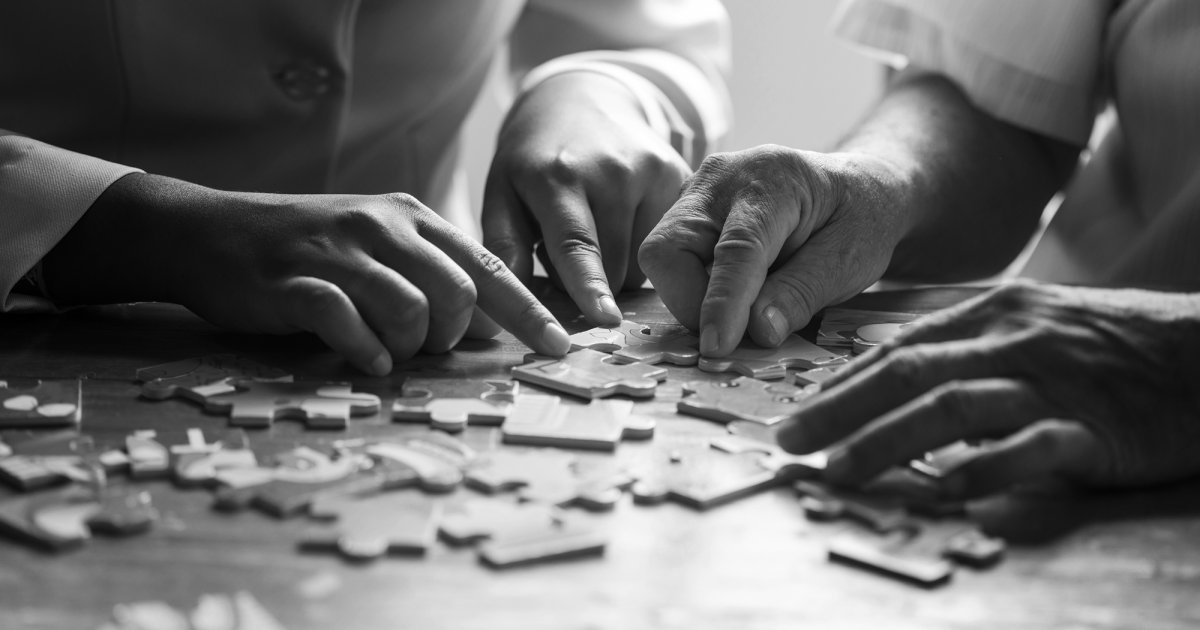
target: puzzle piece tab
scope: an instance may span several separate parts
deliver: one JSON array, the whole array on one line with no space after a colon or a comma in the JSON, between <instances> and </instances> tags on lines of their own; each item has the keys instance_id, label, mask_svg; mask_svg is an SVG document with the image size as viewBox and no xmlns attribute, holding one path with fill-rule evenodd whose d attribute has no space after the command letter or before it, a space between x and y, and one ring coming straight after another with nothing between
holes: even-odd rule
<instances>
[{"instance_id":1,"label":"puzzle piece tab","mask_svg":"<svg viewBox=\"0 0 1200 630\"><path fill-rule=\"evenodd\" d=\"M925 552L921 547L919 533L911 531L897 531L879 540L872 540L856 535L842 535L831 541L828 547L829 560L869 570L928 588L947 583L953 575L953 566L943 558Z\"/></svg>"},{"instance_id":2,"label":"puzzle piece tab","mask_svg":"<svg viewBox=\"0 0 1200 630\"><path fill-rule=\"evenodd\" d=\"M518 396L512 412L502 426L503 441L507 443L605 450L614 450L621 439L647 439L652 437L655 425L653 418L634 413L633 402L626 400L593 400L587 405L572 404L555 396L532 395L527 394Z\"/></svg>"},{"instance_id":3,"label":"puzzle piece tab","mask_svg":"<svg viewBox=\"0 0 1200 630\"><path fill-rule=\"evenodd\" d=\"M351 384L308 382L265 382L240 379L231 382L236 391L205 397L205 409L211 412L229 414L231 426L262 428L269 427L275 419L285 417L303 420L308 428L343 429L348 426L349 417L374 414L380 410L380 397L371 394L351 392Z\"/></svg>"},{"instance_id":4,"label":"puzzle piece tab","mask_svg":"<svg viewBox=\"0 0 1200 630\"><path fill-rule=\"evenodd\" d=\"M607 545L607 536L568 514L544 504L517 504L500 500L471 501L451 509L443 518L439 529L442 537L456 544L467 544L480 541L479 556L482 562L497 568L502 568L558 559L601 554Z\"/></svg>"},{"instance_id":5,"label":"puzzle piece tab","mask_svg":"<svg viewBox=\"0 0 1200 630\"><path fill-rule=\"evenodd\" d=\"M437 531L440 509L439 505L419 494L405 493L387 493L365 498L321 496L312 502L309 512L314 518L337 519L336 529L326 528L309 532L300 543L301 548L313 550L335 549L348 559L355 561L370 561L388 554L424 554L433 543Z\"/></svg>"},{"instance_id":6,"label":"puzzle piece tab","mask_svg":"<svg viewBox=\"0 0 1200 630\"><path fill-rule=\"evenodd\" d=\"M642 504L658 504L669 500L696 509L704 510L728 503L783 483L784 477L760 463L761 455L722 452L707 446L690 446L685 448L656 451L649 465L634 472L637 479L632 488L634 502Z\"/></svg>"},{"instance_id":7,"label":"puzzle piece tab","mask_svg":"<svg viewBox=\"0 0 1200 630\"><path fill-rule=\"evenodd\" d=\"M830 347L852 347L857 331L864 326L889 323L908 323L918 319L922 315L912 313L876 311L836 307L823 310L816 340L819 345Z\"/></svg>"},{"instance_id":8,"label":"puzzle piece tab","mask_svg":"<svg viewBox=\"0 0 1200 630\"><path fill-rule=\"evenodd\" d=\"M394 421L428 423L434 428L450 432L461 432L467 425L498 426L505 420L518 392L518 383L509 381L455 379L410 379L403 385L402 396L394 401L392 412Z\"/></svg>"},{"instance_id":9,"label":"puzzle piece tab","mask_svg":"<svg viewBox=\"0 0 1200 630\"><path fill-rule=\"evenodd\" d=\"M571 353L560 359L530 355L526 358L533 362L511 368L513 378L579 397L591 399L620 394L641 398L652 397L659 382L666 379L667 369L641 363L621 364L607 354L588 349L583 349Z\"/></svg>"},{"instance_id":10,"label":"puzzle piece tab","mask_svg":"<svg viewBox=\"0 0 1200 630\"><path fill-rule=\"evenodd\" d=\"M13 379L0 378L0 428L41 427L61 426L78 424L81 416L81 383L78 379L64 380Z\"/></svg>"},{"instance_id":11,"label":"puzzle piece tab","mask_svg":"<svg viewBox=\"0 0 1200 630\"><path fill-rule=\"evenodd\" d=\"M683 383L684 392L688 394L677 403L677 412L719 422L730 422L740 420L752 421L767 425L776 424L795 412L799 402L814 394L816 389L800 388L790 384L764 381L748 377L739 377L730 381L719 382L695 381Z\"/></svg>"},{"instance_id":12,"label":"puzzle piece tab","mask_svg":"<svg viewBox=\"0 0 1200 630\"><path fill-rule=\"evenodd\" d=\"M52 550L60 550L75 546L85 541L94 533L113 535L128 535L142 532L148 529L159 516L147 492L118 492L102 491L99 495L72 488L65 491L9 499L0 503L0 531L19 539Z\"/></svg>"},{"instance_id":13,"label":"puzzle piece tab","mask_svg":"<svg viewBox=\"0 0 1200 630\"><path fill-rule=\"evenodd\" d=\"M699 359L698 338L681 325L659 324L648 325L624 320L614 328L595 328L575 334L570 337L573 348L588 348L602 352L611 353L620 363L660 363L664 362L684 366L696 365Z\"/></svg>"},{"instance_id":14,"label":"puzzle piece tab","mask_svg":"<svg viewBox=\"0 0 1200 630\"><path fill-rule=\"evenodd\" d=\"M846 357L815 345L796 335L789 335L778 348L762 348L748 340L743 341L729 356L719 358L703 357L698 362L699 369L708 372L732 372L762 380L775 380L784 378L789 368L804 370L838 365L848 362Z\"/></svg>"},{"instance_id":15,"label":"puzzle piece tab","mask_svg":"<svg viewBox=\"0 0 1200 630\"><path fill-rule=\"evenodd\" d=\"M286 372L231 354L221 354L193 358L138 369L136 375L137 379L143 382L141 393L143 397L160 401L176 395L202 404L210 396L237 391L231 381L239 379L279 382L290 382L294 379Z\"/></svg>"}]
</instances>

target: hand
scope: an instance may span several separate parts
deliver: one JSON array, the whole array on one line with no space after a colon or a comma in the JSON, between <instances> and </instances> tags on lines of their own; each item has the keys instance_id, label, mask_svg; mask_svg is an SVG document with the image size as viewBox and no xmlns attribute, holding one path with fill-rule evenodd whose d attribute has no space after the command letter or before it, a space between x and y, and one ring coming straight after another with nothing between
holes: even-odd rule
<instances>
[{"instance_id":1,"label":"hand","mask_svg":"<svg viewBox=\"0 0 1200 630\"><path fill-rule=\"evenodd\" d=\"M831 481L847 484L866 482L886 469L958 440L985 440L978 454L952 469L940 482L945 499L962 499L988 494L1018 483L1056 475L1090 484L1126 486L1175 480L1200 471L1200 460L1194 452L1200 433L1200 296L1145 291L1075 288L1022 282L1006 285L973 300L918 320L892 340L862 355L826 384L827 389L796 413L779 432L779 442L787 451L805 453L833 446L827 475Z\"/></svg>"},{"instance_id":2,"label":"hand","mask_svg":"<svg viewBox=\"0 0 1200 630\"><path fill-rule=\"evenodd\" d=\"M641 286L644 279L636 260L636 247L677 197L681 184L691 170L673 148L648 125L639 105L626 87L610 77L588 72L577 72L549 78L522 97L510 113L502 129L485 190L482 223L485 245L505 262L524 282L532 276L534 247L541 240L549 273L562 285L590 322L599 325L615 325L623 318L612 297L614 291Z\"/></svg>"},{"instance_id":3,"label":"hand","mask_svg":"<svg viewBox=\"0 0 1200 630\"><path fill-rule=\"evenodd\" d=\"M53 297L64 303L84 303L149 299L181 303L215 324L235 330L270 333L313 332L362 370L381 376L418 351L443 352L454 346L467 330L476 306L539 353L562 355L570 342L554 318L494 256L409 195L279 195L222 192L158 176L130 175L113 184L46 260L45 273Z\"/></svg>"},{"instance_id":4,"label":"hand","mask_svg":"<svg viewBox=\"0 0 1200 630\"><path fill-rule=\"evenodd\" d=\"M724 356L735 348L747 331L756 344L777 347L789 333L803 327L817 310L855 295L882 276L894 247L907 228L903 214L905 185L883 161L857 154L821 154L768 145L733 153L710 155L687 184L680 198L642 244L638 260L668 308L685 325L700 332L700 350L707 356Z\"/></svg>"}]
</instances>

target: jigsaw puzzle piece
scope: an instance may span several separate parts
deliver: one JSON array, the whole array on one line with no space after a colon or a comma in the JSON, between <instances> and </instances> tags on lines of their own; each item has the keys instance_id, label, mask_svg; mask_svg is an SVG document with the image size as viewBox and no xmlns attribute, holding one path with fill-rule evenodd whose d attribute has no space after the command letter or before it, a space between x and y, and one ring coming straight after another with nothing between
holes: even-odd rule
<instances>
[{"instance_id":1,"label":"jigsaw puzzle piece","mask_svg":"<svg viewBox=\"0 0 1200 630\"><path fill-rule=\"evenodd\" d=\"M820 346L835 347L852 347L858 330L863 327L878 324L906 324L918 319L922 315L912 313L875 311L835 307L824 310L816 340Z\"/></svg>"},{"instance_id":2,"label":"jigsaw puzzle piece","mask_svg":"<svg viewBox=\"0 0 1200 630\"><path fill-rule=\"evenodd\" d=\"M210 396L237 391L231 381L242 379L277 382L291 382L294 378L285 371L274 368L231 354L221 354L193 358L137 369L136 378L142 382L141 395L147 399L162 400L176 395L202 404Z\"/></svg>"},{"instance_id":3,"label":"jigsaw puzzle piece","mask_svg":"<svg viewBox=\"0 0 1200 630\"><path fill-rule=\"evenodd\" d=\"M134 478L139 479L166 476L170 470L170 453L167 447L156 440L154 430L147 431L137 431L127 436L125 443L126 452L130 461L130 475Z\"/></svg>"},{"instance_id":4,"label":"jigsaw puzzle piece","mask_svg":"<svg viewBox=\"0 0 1200 630\"><path fill-rule=\"evenodd\" d=\"M11 449L16 453L0 459L0 480L22 491L31 491L71 481L87 482L92 479L91 469L96 466L107 472L114 472L128 465L128 459L122 452L114 450L96 453L91 438L72 431L62 431L14 444Z\"/></svg>"},{"instance_id":5,"label":"jigsaw puzzle piece","mask_svg":"<svg viewBox=\"0 0 1200 630\"><path fill-rule=\"evenodd\" d=\"M215 508L223 510L237 510L252 504L270 515L282 518L294 515L306 508L316 498L326 493L350 493L378 488L384 482L379 478L363 478L357 473L369 467L366 457L354 456L334 458L304 446L279 456L279 465L268 468L231 469L216 472L215 479L222 487L216 493Z\"/></svg>"},{"instance_id":6,"label":"jigsaw puzzle piece","mask_svg":"<svg viewBox=\"0 0 1200 630\"><path fill-rule=\"evenodd\" d=\"M742 435L731 434L712 439L710 443L712 447L727 453L737 454L750 453L759 455L757 461L763 468L773 471L782 479L790 480L819 477L824 473L828 460L828 454L822 451L801 455L790 454L775 444Z\"/></svg>"},{"instance_id":7,"label":"jigsaw puzzle piece","mask_svg":"<svg viewBox=\"0 0 1200 630\"><path fill-rule=\"evenodd\" d=\"M997 564L1002 558L1006 549L1006 545L1003 539L990 537L984 534L977 529L967 529L947 539L942 555L958 563L975 568L986 568Z\"/></svg>"},{"instance_id":8,"label":"jigsaw puzzle piece","mask_svg":"<svg viewBox=\"0 0 1200 630\"><path fill-rule=\"evenodd\" d=\"M427 422L434 428L450 432L461 432L467 425L498 426L503 423L518 392L518 383L510 381L458 379L411 379L405 382L402 391L403 396L394 401L392 412L394 420L408 422Z\"/></svg>"},{"instance_id":9,"label":"jigsaw puzzle piece","mask_svg":"<svg viewBox=\"0 0 1200 630\"><path fill-rule=\"evenodd\" d=\"M158 514L146 492L101 492L99 496L73 488L66 491L9 499L0 504L0 530L14 537L51 550L60 550L79 545L90 537L93 532L111 535L128 535L145 531L157 520Z\"/></svg>"},{"instance_id":10,"label":"jigsaw puzzle piece","mask_svg":"<svg viewBox=\"0 0 1200 630\"><path fill-rule=\"evenodd\" d=\"M48 427L78 424L81 416L81 385L78 379L66 380L8 379L0 378L0 428Z\"/></svg>"},{"instance_id":11,"label":"jigsaw puzzle piece","mask_svg":"<svg viewBox=\"0 0 1200 630\"><path fill-rule=\"evenodd\" d=\"M798 481L793 484L794 491L803 497L802 506L806 515L812 520L829 521L844 518L851 518L860 522L877 532L889 532L904 528L912 529L916 528L902 502L897 499L847 490L835 490L823 484L810 481Z\"/></svg>"},{"instance_id":12,"label":"jigsaw puzzle piece","mask_svg":"<svg viewBox=\"0 0 1200 630\"><path fill-rule=\"evenodd\" d=\"M349 417L374 414L380 410L380 397L370 394L352 392L350 383L290 382L266 382L238 379L231 382L237 391L213 395L205 398L205 409L211 412L229 414L231 426L266 428L277 418L293 418L303 420L308 428L333 429L347 428Z\"/></svg>"},{"instance_id":13,"label":"jigsaw puzzle piece","mask_svg":"<svg viewBox=\"0 0 1200 630\"><path fill-rule=\"evenodd\" d=\"M695 366L700 357L698 338L681 325L661 324L648 325L624 320L614 328L595 328L571 336L572 347L576 349L586 348L612 354L620 363L669 363L682 366Z\"/></svg>"},{"instance_id":14,"label":"jigsaw puzzle piece","mask_svg":"<svg viewBox=\"0 0 1200 630\"><path fill-rule=\"evenodd\" d=\"M701 357L698 363L699 369L706 372L732 372L762 380L775 380L784 378L789 368L806 370L840 365L848 362L846 357L820 347L796 335L789 335L778 348L763 348L748 340L742 341L737 348L726 357Z\"/></svg>"},{"instance_id":15,"label":"jigsaw puzzle piece","mask_svg":"<svg viewBox=\"0 0 1200 630\"><path fill-rule=\"evenodd\" d=\"M655 504L671 501L696 509L704 510L728 503L780 484L784 478L760 463L761 455L722 452L707 445L656 451L649 465L634 471L638 480L632 487L634 502L641 504Z\"/></svg>"},{"instance_id":16,"label":"jigsaw puzzle piece","mask_svg":"<svg viewBox=\"0 0 1200 630\"><path fill-rule=\"evenodd\" d=\"M490 566L501 568L559 559L602 554L607 544L607 536L593 528L549 505L543 504L522 504L493 500L489 501L473 501L452 509L442 520L439 530L443 538L457 544L467 544L482 541L479 547L479 559Z\"/></svg>"},{"instance_id":17,"label":"jigsaw puzzle piece","mask_svg":"<svg viewBox=\"0 0 1200 630\"><path fill-rule=\"evenodd\" d=\"M370 561L388 554L424 554L433 543L437 530L440 508L438 504L418 494L404 493L386 493L367 498L323 497L314 500L309 511L312 517L337 520L336 528L309 532L300 543L301 548L312 550L335 549L348 559L354 561Z\"/></svg>"},{"instance_id":18,"label":"jigsaw puzzle piece","mask_svg":"<svg viewBox=\"0 0 1200 630\"><path fill-rule=\"evenodd\" d=\"M677 404L677 412L719 422L730 422L740 420L752 421L768 425L776 424L794 413L798 407L798 403L815 393L815 389L807 389L784 383L764 381L748 377L739 377L730 381L715 382L707 381L693 381L682 384L686 395Z\"/></svg>"},{"instance_id":19,"label":"jigsaw puzzle piece","mask_svg":"<svg viewBox=\"0 0 1200 630\"><path fill-rule=\"evenodd\" d=\"M531 354L525 358L533 362L511 368L514 379L531 383L564 393L588 399L602 398L617 394L643 398L653 396L659 382L666 379L667 370L642 363L620 364L607 354L588 349L582 349L568 354L560 360Z\"/></svg>"},{"instance_id":20,"label":"jigsaw puzzle piece","mask_svg":"<svg viewBox=\"0 0 1200 630\"><path fill-rule=\"evenodd\" d=\"M655 423L651 417L633 413L633 402L626 400L592 400L587 406L571 403L554 396L520 395L517 399L510 416L502 426L503 441L507 443L614 451L622 439L647 439L652 437Z\"/></svg>"},{"instance_id":21,"label":"jigsaw puzzle piece","mask_svg":"<svg viewBox=\"0 0 1200 630\"><path fill-rule=\"evenodd\" d=\"M571 462L571 475L554 477L541 477L519 488L517 494L521 501L563 507L579 507L593 512L613 510L624 494L636 481L636 477L623 466L610 459Z\"/></svg>"},{"instance_id":22,"label":"jigsaw puzzle piece","mask_svg":"<svg viewBox=\"0 0 1200 630\"><path fill-rule=\"evenodd\" d=\"M500 450L482 454L467 471L466 480L467 485L481 492L492 494L519 490L549 480L557 480L571 477L576 458L570 454L549 450L528 451Z\"/></svg>"},{"instance_id":23,"label":"jigsaw puzzle piece","mask_svg":"<svg viewBox=\"0 0 1200 630\"><path fill-rule=\"evenodd\" d=\"M832 561L868 570L927 588L934 587L948 582L953 574L953 564L923 548L919 532L902 530L892 533L881 539L869 539L862 536L849 534L838 536L828 544L828 557Z\"/></svg>"},{"instance_id":24,"label":"jigsaw puzzle piece","mask_svg":"<svg viewBox=\"0 0 1200 630\"><path fill-rule=\"evenodd\" d=\"M188 444L173 446L170 449L173 460L172 471L174 480L181 486L192 486L210 483L217 478L219 471L238 468L245 469L258 467L257 457L251 449L245 432L240 429L231 430L219 441L212 443L206 442L202 431L193 428L188 430Z\"/></svg>"}]
</instances>

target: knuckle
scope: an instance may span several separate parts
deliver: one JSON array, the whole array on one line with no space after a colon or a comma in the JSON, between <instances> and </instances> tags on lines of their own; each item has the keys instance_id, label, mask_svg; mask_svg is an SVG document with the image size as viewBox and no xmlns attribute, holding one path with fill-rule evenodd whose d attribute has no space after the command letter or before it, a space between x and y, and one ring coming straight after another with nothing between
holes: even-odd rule
<instances>
[{"instance_id":1,"label":"knuckle","mask_svg":"<svg viewBox=\"0 0 1200 630\"><path fill-rule=\"evenodd\" d=\"M541 174L551 182L561 185L574 185L578 183L585 165L578 155L567 150L562 150L550 157L541 161Z\"/></svg>"},{"instance_id":2,"label":"knuckle","mask_svg":"<svg viewBox=\"0 0 1200 630\"><path fill-rule=\"evenodd\" d=\"M560 241L555 246L560 253L564 255L575 256L581 254L590 254L600 256L600 247L594 234L584 226L574 226L567 229L562 233Z\"/></svg>"},{"instance_id":3,"label":"knuckle","mask_svg":"<svg viewBox=\"0 0 1200 630\"><path fill-rule=\"evenodd\" d=\"M929 392L926 396L925 401L931 407L943 418L961 426L965 424L968 418L974 417L976 411L974 407L974 399L966 388L964 381L954 380L940 385Z\"/></svg>"},{"instance_id":4,"label":"knuckle","mask_svg":"<svg viewBox=\"0 0 1200 630\"><path fill-rule=\"evenodd\" d=\"M390 203L390 204L398 208L417 210L421 210L426 209L422 203L410 194L401 192L386 193L382 197Z\"/></svg>"},{"instance_id":5,"label":"knuckle","mask_svg":"<svg viewBox=\"0 0 1200 630\"><path fill-rule=\"evenodd\" d=\"M301 285L293 285L292 290L295 298L301 307L307 312L319 316L334 312L342 308L345 302L344 295L335 286L324 283L308 283Z\"/></svg>"}]
</instances>

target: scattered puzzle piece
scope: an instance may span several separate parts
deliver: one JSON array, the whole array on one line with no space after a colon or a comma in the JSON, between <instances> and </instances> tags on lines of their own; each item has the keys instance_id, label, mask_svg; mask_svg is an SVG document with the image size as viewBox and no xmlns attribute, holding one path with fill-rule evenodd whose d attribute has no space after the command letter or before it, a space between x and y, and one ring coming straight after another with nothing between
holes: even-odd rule
<instances>
[{"instance_id":1,"label":"scattered puzzle piece","mask_svg":"<svg viewBox=\"0 0 1200 630\"><path fill-rule=\"evenodd\" d=\"M572 404L556 396L522 395L517 397L512 413L502 426L503 441L507 443L605 450L613 451L622 439L647 439L652 437L655 425L653 418L633 412L633 402L626 400L593 400L587 405Z\"/></svg>"},{"instance_id":2,"label":"scattered puzzle piece","mask_svg":"<svg viewBox=\"0 0 1200 630\"><path fill-rule=\"evenodd\" d=\"M102 630L283 630L283 626L248 592L240 591L231 596L225 595L203 595L190 615L178 610L163 602L153 601L119 604L113 607L112 622L102 626Z\"/></svg>"},{"instance_id":3,"label":"scattered puzzle piece","mask_svg":"<svg viewBox=\"0 0 1200 630\"><path fill-rule=\"evenodd\" d=\"M1005 543L1002 539L989 537L976 529L968 529L948 539L942 554L958 563L975 568L986 568L997 564L1002 558L1006 549Z\"/></svg>"},{"instance_id":4,"label":"scattered puzzle piece","mask_svg":"<svg viewBox=\"0 0 1200 630\"><path fill-rule=\"evenodd\" d=\"M341 383L292 382L265 382L240 379L231 381L237 391L205 397L205 408L210 412L229 413L231 426L268 428L275 419L283 417L302 419L309 428L334 429L346 429L350 415L369 415L380 411L380 397L371 394L351 392L351 384Z\"/></svg>"},{"instance_id":5,"label":"scattered puzzle piece","mask_svg":"<svg viewBox=\"0 0 1200 630\"><path fill-rule=\"evenodd\" d=\"M0 504L0 530L12 536L51 550L58 550L76 546L90 537L93 532L111 535L126 535L143 532L159 517L147 492L81 492L79 488L71 488L65 491L9 499Z\"/></svg>"},{"instance_id":6,"label":"scattered puzzle piece","mask_svg":"<svg viewBox=\"0 0 1200 630\"><path fill-rule=\"evenodd\" d=\"M695 366L699 359L698 338L681 325L660 324L648 325L624 320L614 328L595 328L575 334L570 337L573 348L586 348L612 354L619 362L626 363L642 362L651 364L665 362L682 366Z\"/></svg>"},{"instance_id":7,"label":"scattered puzzle piece","mask_svg":"<svg viewBox=\"0 0 1200 630\"><path fill-rule=\"evenodd\" d=\"M366 458L359 456L340 457L336 459L307 447L300 447L280 457L281 465L270 468L219 470L214 479L224 487L217 492L215 507L225 510L241 509L248 505L253 505L274 516L281 518L291 516L303 510L316 498L324 493L344 492L349 493L360 490L364 485L369 489L377 489L382 481L376 478L364 480L356 475L366 467Z\"/></svg>"},{"instance_id":8,"label":"scattered puzzle piece","mask_svg":"<svg viewBox=\"0 0 1200 630\"><path fill-rule=\"evenodd\" d=\"M703 357L698 362L699 369L708 372L732 372L762 380L774 380L784 378L789 368L800 369L811 369L839 365L848 361L845 357L815 345L796 335L789 335L778 348L762 348L747 340L742 342L732 353L723 358Z\"/></svg>"},{"instance_id":9,"label":"scattered puzzle piece","mask_svg":"<svg viewBox=\"0 0 1200 630\"><path fill-rule=\"evenodd\" d=\"M770 425L780 422L796 411L799 402L811 395L816 391L796 387L790 384L764 381L748 377L739 377L730 381L717 382L705 381L684 382L683 389L688 394L677 403L677 412L719 422L745 420Z\"/></svg>"},{"instance_id":10,"label":"scattered puzzle piece","mask_svg":"<svg viewBox=\"0 0 1200 630\"><path fill-rule=\"evenodd\" d=\"M802 505L806 515L812 520L827 521L850 517L866 525L877 532L889 532L904 528L915 528L906 509L899 501L845 490L834 490L823 484L810 481L797 481L792 485L796 493L804 497Z\"/></svg>"},{"instance_id":11,"label":"scattered puzzle piece","mask_svg":"<svg viewBox=\"0 0 1200 630\"><path fill-rule=\"evenodd\" d=\"M774 443L768 443L756 438L743 435L733 434L712 439L710 443L713 448L729 453L759 453L758 464L785 479L815 478L822 475L827 465L828 454L822 451L801 455L796 455L788 453Z\"/></svg>"},{"instance_id":12,"label":"scattered puzzle piece","mask_svg":"<svg viewBox=\"0 0 1200 630\"><path fill-rule=\"evenodd\" d=\"M953 566L942 558L924 553L920 546L913 543L920 537L918 533L910 531L897 531L875 542L856 535L842 535L831 541L828 548L828 555L830 560L872 571L925 587L933 587L948 582L953 574Z\"/></svg>"},{"instance_id":13,"label":"scattered puzzle piece","mask_svg":"<svg viewBox=\"0 0 1200 630\"><path fill-rule=\"evenodd\" d=\"M312 517L337 520L337 528L309 532L299 544L305 549L335 549L348 559L356 561L373 560L390 553L424 554L433 543L436 533L440 510L439 505L419 494L403 493L388 493L366 498L320 497L313 501L309 511Z\"/></svg>"},{"instance_id":14,"label":"scattered puzzle piece","mask_svg":"<svg viewBox=\"0 0 1200 630\"><path fill-rule=\"evenodd\" d=\"M141 393L143 397L158 400L179 396L201 404L210 396L237 391L231 381L238 379L248 379L277 382L289 382L293 380L290 374L232 354L224 354L192 358L139 369L136 374L137 379L143 382Z\"/></svg>"},{"instance_id":15,"label":"scattered puzzle piece","mask_svg":"<svg viewBox=\"0 0 1200 630\"><path fill-rule=\"evenodd\" d=\"M498 426L503 423L518 392L518 383L510 381L455 379L409 379L403 386L403 396L394 401L392 411L394 420L408 422L428 422L434 428L450 432L461 432L468 425Z\"/></svg>"},{"instance_id":16,"label":"scattered puzzle piece","mask_svg":"<svg viewBox=\"0 0 1200 630\"><path fill-rule=\"evenodd\" d=\"M643 504L656 504L671 500L686 506L703 510L718 506L756 493L762 490L779 485L786 477L760 463L763 458L759 453L726 453L710 447L693 446L656 451L649 465L634 472L638 480L632 487L635 502Z\"/></svg>"},{"instance_id":17,"label":"scattered puzzle piece","mask_svg":"<svg viewBox=\"0 0 1200 630\"><path fill-rule=\"evenodd\" d=\"M479 559L490 566L501 568L574 557L602 554L607 544L607 537L581 521L546 504L516 504L499 500L477 501L454 507L443 517L439 529L442 537L456 544L467 544L482 541L479 547Z\"/></svg>"},{"instance_id":18,"label":"scattered puzzle piece","mask_svg":"<svg viewBox=\"0 0 1200 630\"><path fill-rule=\"evenodd\" d=\"M130 475L135 478L147 478L163 476L167 475L170 470L170 453L166 446L154 439L156 433L152 430L135 432L126 438L126 450L130 463Z\"/></svg>"},{"instance_id":19,"label":"scattered puzzle piece","mask_svg":"<svg viewBox=\"0 0 1200 630\"><path fill-rule=\"evenodd\" d=\"M213 482L217 478L219 471L237 468L253 468L258 466L257 458L249 446L246 434L240 428L229 431L220 441L212 443L206 442L202 432L194 428L188 430L188 445L171 446L170 450L173 457L173 478L180 486L192 486Z\"/></svg>"},{"instance_id":20,"label":"scattered puzzle piece","mask_svg":"<svg viewBox=\"0 0 1200 630\"><path fill-rule=\"evenodd\" d=\"M81 385L78 379L66 380L8 379L0 379L0 428L64 426L79 423L81 415Z\"/></svg>"},{"instance_id":21,"label":"scattered puzzle piece","mask_svg":"<svg viewBox=\"0 0 1200 630\"><path fill-rule=\"evenodd\" d=\"M107 472L114 472L128 465L128 459L124 453L116 450L96 453L91 438L72 431L61 431L12 445L15 454L0 458L0 480L22 491L31 491L70 481L87 482L92 479L91 468L97 465Z\"/></svg>"},{"instance_id":22,"label":"scattered puzzle piece","mask_svg":"<svg viewBox=\"0 0 1200 630\"><path fill-rule=\"evenodd\" d=\"M835 307L824 310L816 340L820 346L835 347L852 347L857 330L864 326L883 323L907 323L918 319L922 315L912 313L875 311Z\"/></svg>"},{"instance_id":23,"label":"scattered puzzle piece","mask_svg":"<svg viewBox=\"0 0 1200 630\"><path fill-rule=\"evenodd\" d=\"M652 397L659 382L666 378L667 369L641 363L629 364L619 364L609 355L589 349L583 349L571 353L560 359L556 359L531 355L525 358L533 362L511 368L513 378L545 387L557 391L589 399L608 397L614 394L623 394L634 397Z\"/></svg>"},{"instance_id":24,"label":"scattered puzzle piece","mask_svg":"<svg viewBox=\"0 0 1200 630\"><path fill-rule=\"evenodd\" d=\"M543 480L568 478L576 460L574 456L563 452L542 450L530 451L500 450L482 454L467 471L466 484L484 493L491 494L517 490L534 485Z\"/></svg>"}]
</instances>

